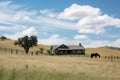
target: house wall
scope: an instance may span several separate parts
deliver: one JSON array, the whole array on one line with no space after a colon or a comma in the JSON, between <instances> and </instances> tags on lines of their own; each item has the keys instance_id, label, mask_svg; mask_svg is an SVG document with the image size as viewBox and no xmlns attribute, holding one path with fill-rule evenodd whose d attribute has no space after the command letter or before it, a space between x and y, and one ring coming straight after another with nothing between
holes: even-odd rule
<instances>
[{"instance_id":1,"label":"house wall","mask_svg":"<svg viewBox=\"0 0 120 80\"><path fill-rule=\"evenodd\" d=\"M57 49L52 52L55 54L61 55L68 54L78 54L82 55L83 54L84 56L85 53L85 49L79 50L59 50Z\"/></svg>"}]
</instances>

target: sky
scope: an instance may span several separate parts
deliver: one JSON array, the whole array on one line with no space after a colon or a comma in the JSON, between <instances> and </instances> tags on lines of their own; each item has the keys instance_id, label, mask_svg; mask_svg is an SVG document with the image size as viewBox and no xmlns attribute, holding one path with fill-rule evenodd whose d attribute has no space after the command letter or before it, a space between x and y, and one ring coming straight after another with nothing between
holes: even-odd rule
<instances>
[{"instance_id":1,"label":"sky","mask_svg":"<svg viewBox=\"0 0 120 80\"><path fill-rule=\"evenodd\" d=\"M27 36L31 36L33 35L38 37L38 42L39 44L50 45L58 45L62 44L73 45L77 45L81 42L83 46L88 47L94 47L109 46L120 47L120 11L119 6L120 0L0 0L0 34L1 36L5 36L10 39L17 40L17 39L27 35Z\"/></svg>"}]
</instances>

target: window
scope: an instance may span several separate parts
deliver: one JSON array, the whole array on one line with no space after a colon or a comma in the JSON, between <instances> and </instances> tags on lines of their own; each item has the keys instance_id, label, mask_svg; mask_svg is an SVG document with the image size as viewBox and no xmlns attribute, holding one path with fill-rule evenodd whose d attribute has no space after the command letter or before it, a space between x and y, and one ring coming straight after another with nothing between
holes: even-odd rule
<instances>
[{"instance_id":1,"label":"window","mask_svg":"<svg viewBox=\"0 0 120 80\"><path fill-rule=\"evenodd\" d=\"M78 50L77 53L81 53L81 50Z\"/></svg>"},{"instance_id":2,"label":"window","mask_svg":"<svg viewBox=\"0 0 120 80\"><path fill-rule=\"evenodd\" d=\"M74 50L71 52L76 53L76 51Z\"/></svg>"},{"instance_id":3,"label":"window","mask_svg":"<svg viewBox=\"0 0 120 80\"><path fill-rule=\"evenodd\" d=\"M61 51L60 49L59 53L63 53L62 49Z\"/></svg>"}]
</instances>

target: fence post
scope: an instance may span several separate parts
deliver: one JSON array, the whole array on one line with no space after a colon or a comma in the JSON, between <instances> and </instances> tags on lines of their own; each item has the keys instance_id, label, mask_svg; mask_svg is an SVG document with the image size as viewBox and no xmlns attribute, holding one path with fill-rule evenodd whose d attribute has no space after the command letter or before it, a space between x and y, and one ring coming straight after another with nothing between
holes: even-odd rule
<instances>
[{"instance_id":1,"label":"fence post","mask_svg":"<svg viewBox=\"0 0 120 80\"><path fill-rule=\"evenodd\" d=\"M119 56L117 56L117 59L119 59Z\"/></svg>"},{"instance_id":2,"label":"fence post","mask_svg":"<svg viewBox=\"0 0 120 80\"><path fill-rule=\"evenodd\" d=\"M107 56L105 56L105 59L107 59Z\"/></svg>"},{"instance_id":3,"label":"fence post","mask_svg":"<svg viewBox=\"0 0 120 80\"><path fill-rule=\"evenodd\" d=\"M113 60L113 56L110 57L112 63Z\"/></svg>"}]
</instances>

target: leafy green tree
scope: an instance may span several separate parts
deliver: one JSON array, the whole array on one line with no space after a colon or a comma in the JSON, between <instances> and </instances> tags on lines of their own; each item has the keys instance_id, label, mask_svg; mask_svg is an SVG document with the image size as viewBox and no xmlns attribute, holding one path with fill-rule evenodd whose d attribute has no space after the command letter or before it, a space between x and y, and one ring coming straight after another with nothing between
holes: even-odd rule
<instances>
[{"instance_id":1,"label":"leafy green tree","mask_svg":"<svg viewBox=\"0 0 120 80\"><path fill-rule=\"evenodd\" d=\"M25 36L21 38L20 37L17 41L16 40L14 44L16 45L20 45L18 46L23 47L26 53L27 55L28 53L30 48L34 46L37 46L37 43L38 41L36 36L32 36L28 37L29 36Z\"/></svg>"}]
</instances>

